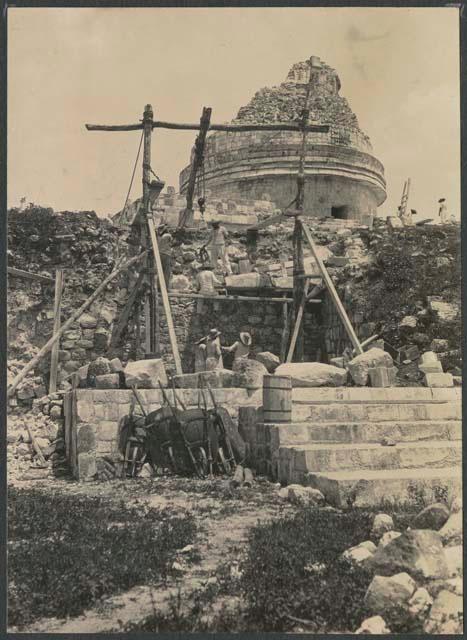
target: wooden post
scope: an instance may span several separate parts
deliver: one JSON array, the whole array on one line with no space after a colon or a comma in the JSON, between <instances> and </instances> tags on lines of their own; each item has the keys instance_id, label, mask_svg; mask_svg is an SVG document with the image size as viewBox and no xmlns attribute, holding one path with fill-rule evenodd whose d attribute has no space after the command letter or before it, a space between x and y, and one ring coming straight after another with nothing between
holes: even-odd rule
<instances>
[{"instance_id":1,"label":"wooden post","mask_svg":"<svg viewBox=\"0 0 467 640\"><path fill-rule=\"evenodd\" d=\"M160 336L160 320L159 299L158 290L159 286L157 274L154 277L154 308L153 312L154 322L154 351L159 358L161 353Z\"/></svg>"},{"instance_id":2,"label":"wooden post","mask_svg":"<svg viewBox=\"0 0 467 640\"><path fill-rule=\"evenodd\" d=\"M306 281L305 287L303 293L303 295L295 322L294 330L292 336L286 360L287 363L291 362L294 354L297 339L302 323L303 316L305 305L307 301L308 285L308 281Z\"/></svg>"},{"instance_id":3,"label":"wooden post","mask_svg":"<svg viewBox=\"0 0 467 640\"><path fill-rule=\"evenodd\" d=\"M212 109L211 108L203 107L202 115L200 121L200 131L195 141L193 161L191 167L186 194L186 208L180 216L179 227L189 227L193 225L193 197L195 188L197 173L201 166L203 161L205 142L206 137L209 127Z\"/></svg>"},{"instance_id":4,"label":"wooden post","mask_svg":"<svg viewBox=\"0 0 467 640\"><path fill-rule=\"evenodd\" d=\"M62 269L57 269L55 277L54 311L54 317L53 334L56 334L60 330L61 316L60 318L61 310L61 303L63 287L63 279L64 275ZM50 372L49 387L49 394L56 392L57 388L58 357L59 355L59 341L56 341L52 347Z\"/></svg>"},{"instance_id":5,"label":"wooden post","mask_svg":"<svg viewBox=\"0 0 467 640\"><path fill-rule=\"evenodd\" d=\"M320 270L323 280L336 307L338 313L343 323L347 333L357 354L363 353L362 347L338 295L331 278L324 264L319 256L310 231L306 224L300 219L297 220L301 225L306 239L311 249L314 258Z\"/></svg>"},{"instance_id":6,"label":"wooden post","mask_svg":"<svg viewBox=\"0 0 467 640\"><path fill-rule=\"evenodd\" d=\"M145 222L149 214L149 186L151 178L151 142L153 119L153 111L152 106L148 104L145 108L143 115L143 133L144 137L143 148L142 184L143 190L143 215ZM144 302L145 332L145 350L146 356L153 354L152 334L152 311L154 303L152 295L153 289L151 280L153 277L152 269L153 261L151 255L148 253L143 266L146 276L147 286ZM143 225L142 232L142 243L144 248L148 249L148 240L146 230Z\"/></svg>"},{"instance_id":7,"label":"wooden post","mask_svg":"<svg viewBox=\"0 0 467 640\"><path fill-rule=\"evenodd\" d=\"M54 344L58 341L65 331L67 331L71 326L97 298L111 281L118 276L122 272L146 256L144 252L127 261L109 274L94 292L70 317L61 327L58 332L53 335L41 349L17 375L13 380L11 385L7 388L7 397L11 397L20 383L26 376L50 350Z\"/></svg>"},{"instance_id":8,"label":"wooden post","mask_svg":"<svg viewBox=\"0 0 467 640\"><path fill-rule=\"evenodd\" d=\"M148 214L148 224L152 248L154 256L160 290L169 333L169 336L177 374L180 375L183 373L181 363L178 347L168 295L159 251L154 221L151 214Z\"/></svg>"}]
</instances>

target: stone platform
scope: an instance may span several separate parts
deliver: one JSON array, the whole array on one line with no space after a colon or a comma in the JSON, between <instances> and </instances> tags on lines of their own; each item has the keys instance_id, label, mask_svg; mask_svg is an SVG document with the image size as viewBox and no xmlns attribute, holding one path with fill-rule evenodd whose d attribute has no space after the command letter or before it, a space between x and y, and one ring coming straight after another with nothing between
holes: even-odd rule
<instances>
[{"instance_id":1,"label":"stone platform","mask_svg":"<svg viewBox=\"0 0 467 640\"><path fill-rule=\"evenodd\" d=\"M337 506L352 504L363 506L385 501L409 502L422 494L429 500L439 498L445 493L459 492L461 487L462 442L461 389L393 388L313 388L315 389L293 389L292 422L285 424L264 424L260 408L240 408L239 424L242 434L249 443L253 461L259 471L269 473L282 483L303 483L320 489L331 503Z\"/></svg>"},{"instance_id":2,"label":"stone platform","mask_svg":"<svg viewBox=\"0 0 467 640\"><path fill-rule=\"evenodd\" d=\"M129 413L133 394L131 390L113 390L77 389L66 394L64 404L66 454L75 479L82 481L93 479L101 458L120 459L119 442L120 427L124 419ZM242 388L212 389L217 403L226 407L234 420L238 419L239 408L245 404L259 406L262 401L262 391L251 391ZM138 391L147 412L153 411L161 407L163 402L162 392L156 389ZM198 391L194 389L177 389L177 398L187 406L198 406ZM173 403L173 391L166 389L169 400ZM205 391L208 407L212 406L209 393Z\"/></svg>"}]
</instances>

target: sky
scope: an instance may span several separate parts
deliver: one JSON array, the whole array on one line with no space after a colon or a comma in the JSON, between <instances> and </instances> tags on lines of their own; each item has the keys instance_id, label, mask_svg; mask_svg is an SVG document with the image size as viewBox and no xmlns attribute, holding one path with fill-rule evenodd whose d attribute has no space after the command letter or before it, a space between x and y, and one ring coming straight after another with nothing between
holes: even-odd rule
<instances>
[{"instance_id":1,"label":"sky","mask_svg":"<svg viewBox=\"0 0 467 640\"><path fill-rule=\"evenodd\" d=\"M379 215L395 215L405 180L411 178L410 208L418 210L418 219L437 216L439 197L446 197L449 212L460 218L460 104L458 8L294 8L193 8L53 9L9 8L8 18L8 205L18 207L20 198L59 210L94 210L102 217L123 208L139 143L140 132L87 132L85 123L122 124L139 122L146 103L153 104L155 119L197 123L204 105L212 107L212 123L229 122L261 87L283 83L292 64L316 55L338 71L342 86L340 94L347 98L364 132L370 136L376 156L385 166L388 198L378 211ZM153 136L152 167L161 178L178 189L178 172L187 164L196 133L156 130ZM130 199L141 196L141 171L137 171Z\"/></svg>"}]
</instances>

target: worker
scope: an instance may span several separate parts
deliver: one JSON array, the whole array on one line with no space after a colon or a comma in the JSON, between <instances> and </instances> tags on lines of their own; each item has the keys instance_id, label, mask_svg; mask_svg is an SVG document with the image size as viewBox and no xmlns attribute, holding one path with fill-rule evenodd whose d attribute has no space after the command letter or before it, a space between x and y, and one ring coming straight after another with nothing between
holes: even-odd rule
<instances>
[{"instance_id":1,"label":"worker","mask_svg":"<svg viewBox=\"0 0 467 640\"><path fill-rule=\"evenodd\" d=\"M211 329L207 337L206 346L206 370L208 371L218 369L222 369L223 367L222 351L220 343L220 332L216 329Z\"/></svg>"},{"instance_id":2,"label":"worker","mask_svg":"<svg viewBox=\"0 0 467 640\"><path fill-rule=\"evenodd\" d=\"M194 356L195 360L194 364L195 368L195 373L206 371L206 344L207 338L203 337L195 343Z\"/></svg>"},{"instance_id":3,"label":"worker","mask_svg":"<svg viewBox=\"0 0 467 640\"><path fill-rule=\"evenodd\" d=\"M441 224L445 224L448 220L448 216L447 207L445 203L445 198L442 198L438 201L440 205L439 212L440 220Z\"/></svg>"},{"instance_id":4,"label":"worker","mask_svg":"<svg viewBox=\"0 0 467 640\"><path fill-rule=\"evenodd\" d=\"M172 272L172 238L171 234L165 231L161 236L158 243L164 278L167 287L168 289Z\"/></svg>"},{"instance_id":5,"label":"worker","mask_svg":"<svg viewBox=\"0 0 467 640\"><path fill-rule=\"evenodd\" d=\"M222 350L225 352L234 354L234 363L240 360L248 358L250 354L250 350L252 342L252 336L247 332L240 332L239 336L239 340L229 347L222 347Z\"/></svg>"},{"instance_id":6,"label":"worker","mask_svg":"<svg viewBox=\"0 0 467 640\"><path fill-rule=\"evenodd\" d=\"M216 270L218 265L218 259L221 259L224 271L224 275L231 275L232 272L226 249L226 241L228 238L228 233L225 228L221 225L219 221L212 221L211 224L212 230L210 238L203 248L205 248L211 244L211 261L213 269Z\"/></svg>"},{"instance_id":7,"label":"worker","mask_svg":"<svg viewBox=\"0 0 467 640\"><path fill-rule=\"evenodd\" d=\"M222 286L222 283L218 280L214 274L210 265L203 265L199 267L195 285L198 292L202 294L209 295L217 295L218 293L216 287Z\"/></svg>"}]
</instances>

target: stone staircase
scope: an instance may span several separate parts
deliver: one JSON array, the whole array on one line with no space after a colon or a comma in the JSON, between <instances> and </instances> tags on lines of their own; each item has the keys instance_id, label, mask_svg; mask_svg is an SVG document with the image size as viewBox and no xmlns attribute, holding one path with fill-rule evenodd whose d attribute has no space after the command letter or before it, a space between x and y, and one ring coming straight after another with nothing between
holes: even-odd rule
<instances>
[{"instance_id":1,"label":"stone staircase","mask_svg":"<svg viewBox=\"0 0 467 640\"><path fill-rule=\"evenodd\" d=\"M363 506L389 501L409 502L422 496L427 500L438 499L461 491L462 439L461 388L413 388L318 388L293 390L292 422L288 424L266 424L257 432L263 436L273 474L283 483L301 483L320 489L331 504ZM383 440L392 441L392 446L383 446Z\"/></svg>"}]
</instances>

